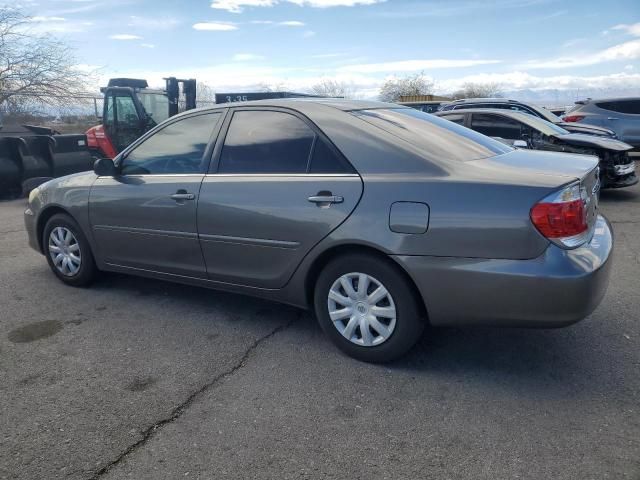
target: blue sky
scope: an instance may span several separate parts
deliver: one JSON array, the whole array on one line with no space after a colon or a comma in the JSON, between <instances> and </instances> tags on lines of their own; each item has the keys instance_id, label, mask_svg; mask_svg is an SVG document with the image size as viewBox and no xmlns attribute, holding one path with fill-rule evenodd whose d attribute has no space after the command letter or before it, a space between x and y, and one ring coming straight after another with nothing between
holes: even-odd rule
<instances>
[{"instance_id":1,"label":"blue sky","mask_svg":"<svg viewBox=\"0 0 640 480\"><path fill-rule=\"evenodd\" d=\"M597 89L640 89L640 1L512 0L481 1L463 0L435 1L385 0L14 0L14 4L33 16L33 28L65 37L76 48L77 60L88 68L100 67L101 82L113 75L139 76L159 85L162 77L171 74L197 78L218 90L250 90L260 83L301 90L324 78L332 78L351 83L361 96L372 97L386 77L422 72L434 79L440 92L452 91L466 81L497 81L506 90L564 89L574 91Z\"/></svg>"}]
</instances>

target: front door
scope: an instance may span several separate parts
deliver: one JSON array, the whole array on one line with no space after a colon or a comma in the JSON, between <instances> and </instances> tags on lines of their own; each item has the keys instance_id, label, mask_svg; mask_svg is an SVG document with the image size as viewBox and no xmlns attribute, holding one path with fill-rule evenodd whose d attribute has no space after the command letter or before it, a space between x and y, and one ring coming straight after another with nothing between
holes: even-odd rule
<instances>
[{"instance_id":1,"label":"front door","mask_svg":"<svg viewBox=\"0 0 640 480\"><path fill-rule=\"evenodd\" d=\"M182 118L169 124L146 139L120 159L117 166L119 174L113 177L99 177L91 188L89 208L91 227L99 252L104 261L112 265L192 277L206 278L206 271L197 235L196 220L197 203L200 187L208 164L206 152L222 113L216 112Z\"/></svg>"},{"instance_id":2,"label":"front door","mask_svg":"<svg viewBox=\"0 0 640 480\"><path fill-rule=\"evenodd\" d=\"M321 240L344 221L355 207L362 193L362 182L351 166L317 129L305 120L287 111L237 109L231 118L223 145L217 147L218 152L212 165L213 171L203 180L198 209L198 225L202 249L210 280L263 288L280 288L285 285L305 255Z\"/></svg>"}]
</instances>

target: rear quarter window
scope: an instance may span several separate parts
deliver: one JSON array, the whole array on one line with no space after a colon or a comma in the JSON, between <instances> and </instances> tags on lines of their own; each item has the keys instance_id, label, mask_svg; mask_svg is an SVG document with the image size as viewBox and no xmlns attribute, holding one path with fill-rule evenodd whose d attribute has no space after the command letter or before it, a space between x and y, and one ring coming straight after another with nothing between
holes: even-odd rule
<instances>
[{"instance_id":1,"label":"rear quarter window","mask_svg":"<svg viewBox=\"0 0 640 480\"><path fill-rule=\"evenodd\" d=\"M511 147L467 128L445 119L409 108L399 108L395 109L377 109L352 112L361 119L386 131L420 148L428 159L468 161L491 157L513 151Z\"/></svg>"},{"instance_id":2,"label":"rear quarter window","mask_svg":"<svg viewBox=\"0 0 640 480\"><path fill-rule=\"evenodd\" d=\"M595 105L602 109L619 113L640 115L640 99L631 99L627 100L620 100L612 101L600 102Z\"/></svg>"}]
</instances>

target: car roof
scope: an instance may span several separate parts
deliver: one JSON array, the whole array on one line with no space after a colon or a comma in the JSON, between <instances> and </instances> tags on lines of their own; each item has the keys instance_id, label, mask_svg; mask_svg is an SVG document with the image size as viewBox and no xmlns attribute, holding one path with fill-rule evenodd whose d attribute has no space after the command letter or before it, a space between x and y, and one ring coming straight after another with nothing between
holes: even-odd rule
<instances>
[{"instance_id":1,"label":"car roof","mask_svg":"<svg viewBox=\"0 0 640 480\"><path fill-rule=\"evenodd\" d=\"M465 113L484 113L497 114L510 117L518 120L526 122L532 118L532 117L541 120L545 120L538 117L534 117L530 114L518 111L512 110L485 108L470 108L466 109L456 110L452 110L437 112L434 114L438 116L459 115Z\"/></svg>"},{"instance_id":2,"label":"car roof","mask_svg":"<svg viewBox=\"0 0 640 480\"><path fill-rule=\"evenodd\" d=\"M488 103L486 102L495 103L524 103L519 101L511 99L501 98L468 98L455 100L447 103L453 104L466 103Z\"/></svg>"},{"instance_id":3,"label":"car roof","mask_svg":"<svg viewBox=\"0 0 640 480\"><path fill-rule=\"evenodd\" d=\"M200 110L204 110L237 107L249 107L253 106L290 108L304 110L305 106L314 105L323 105L344 111L350 111L387 108L407 108L398 104L366 100L353 100L337 98L323 98L301 97L299 98L287 98L234 102L217 104Z\"/></svg>"},{"instance_id":4,"label":"car roof","mask_svg":"<svg viewBox=\"0 0 640 480\"><path fill-rule=\"evenodd\" d=\"M610 97L606 98L598 98L594 99L592 98L588 98L580 100L575 101L576 104L601 103L600 102L623 101L635 101L640 100L640 97Z\"/></svg>"}]
</instances>

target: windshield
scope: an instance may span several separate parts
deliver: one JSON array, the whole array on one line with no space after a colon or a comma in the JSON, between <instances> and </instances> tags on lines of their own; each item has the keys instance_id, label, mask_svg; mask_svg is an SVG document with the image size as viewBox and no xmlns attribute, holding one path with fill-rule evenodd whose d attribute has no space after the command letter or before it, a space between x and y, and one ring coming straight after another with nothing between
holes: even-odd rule
<instances>
[{"instance_id":1,"label":"windshield","mask_svg":"<svg viewBox=\"0 0 640 480\"><path fill-rule=\"evenodd\" d=\"M531 115L522 114L519 119L531 127L538 130L544 134L550 136L565 135L570 133L570 132L553 123Z\"/></svg>"},{"instance_id":2,"label":"windshield","mask_svg":"<svg viewBox=\"0 0 640 480\"><path fill-rule=\"evenodd\" d=\"M168 96L158 93L151 93L139 92L138 96L146 112L151 119L151 126L155 126L168 118L169 111L168 102Z\"/></svg>"},{"instance_id":3,"label":"windshield","mask_svg":"<svg viewBox=\"0 0 640 480\"><path fill-rule=\"evenodd\" d=\"M420 148L424 151L427 157L435 160L446 159L465 161L491 157L510 152L512 148L491 138L447 120L410 108L395 108L391 109L377 109L352 112L362 119Z\"/></svg>"},{"instance_id":4,"label":"windshield","mask_svg":"<svg viewBox=\"0 0 640 480\"><path fill-rule=\"evenodd\" d=\"M550 122L555 123L562 122L563 120L552 112L543 107L539 107L534 105L529 105L529 107L533 109L538 113L546 120Z\"/></svg>"}]
</instances>

